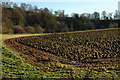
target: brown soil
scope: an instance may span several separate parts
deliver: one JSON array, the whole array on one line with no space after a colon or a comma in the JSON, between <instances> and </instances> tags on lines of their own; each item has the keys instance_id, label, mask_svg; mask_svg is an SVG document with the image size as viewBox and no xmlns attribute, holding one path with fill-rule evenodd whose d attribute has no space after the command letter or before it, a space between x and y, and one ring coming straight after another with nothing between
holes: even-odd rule
<instances>
[{"instance_id":1,"label":"brown soil","mask_svg":"<svg viewBox=\"0 0 120 80\"><path fill-rule=\"evenodd\" d=\"M64 64L75 65L76 67L85 68L101 67L105 67L114 66L118 65L120 63L120 59L119 58L105 59L92 59L86 60L81 62L73 61L66 59L63 58L47 52L43 51L41 51L37 49L21 44L16 41L17 39L26 38L28 37L21 37L17 38L14 38L6 40L4 42L7 46L9 48L19 53L17 54L19 55L23 58L24 58L26 62L30 63L30 64L39 66L38 62L39 63L54 62L59 62ZM49 34L51 35L41 35L44 36L49 36L54 34ZM38 37L36 36L28 36L31 37Z\"/></svg>"}]
</instances>

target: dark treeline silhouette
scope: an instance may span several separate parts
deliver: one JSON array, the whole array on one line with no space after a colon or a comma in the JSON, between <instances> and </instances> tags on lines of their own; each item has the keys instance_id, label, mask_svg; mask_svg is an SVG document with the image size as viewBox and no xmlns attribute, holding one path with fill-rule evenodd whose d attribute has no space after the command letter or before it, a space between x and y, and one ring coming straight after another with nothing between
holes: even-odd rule
<instances>
[{"instance_id":1,"label":"dark treeline silhouette","mask_svg":"<svg viewBox=\"0 0 120 80\"><path fill-rule=\"evenodd\" d=\"M111 28L118 27L118 21L119 15L117 11L113 14L112 13L108 13L108 15L104 10L101 14L97 12L95 12L92 14L87 13L79 14L75 13L71 14L71 16L64 14L64 10L60 10L56 11L50 10L48 8L44 8L38 9L38 7L37 6L33 6L30 4L21 3L21 5L19 6L15 3L10 2L4 3L6 2L2 3L2 17L3 15L2 22L2 33L36 33L48 33L63 32L74 31L83 30L98 29L107 28Z\"/></svg>"}]
</instances>

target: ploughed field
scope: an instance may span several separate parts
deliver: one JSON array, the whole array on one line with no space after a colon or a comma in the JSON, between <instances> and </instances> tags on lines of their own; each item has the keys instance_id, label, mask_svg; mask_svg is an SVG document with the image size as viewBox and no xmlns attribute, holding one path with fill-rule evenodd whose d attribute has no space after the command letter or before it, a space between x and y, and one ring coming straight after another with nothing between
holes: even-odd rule
<instances>
[{"instance_id":1,"label":"ploughed field","mask_svg":"<svg viewBox=\"0 0 120 80\"><path fill-rule=\"evenodd\" d=\"M25 58L26 61L30 63L35 65L40 66L38 63L55 62L59 62L63 64L73 65L80 68L83 68L108 67L118 66L120 62L120 35L119 37L120 32L119 31L120 29L113 29L109 30L92 31L84 32L69 33L59 34L55 34L39 36L23 37L16 38L5 40L5 44L9 45L7 46L11 48L12 48L16 51L18 51L21 57Z\"/></svg>"}]
</instances>

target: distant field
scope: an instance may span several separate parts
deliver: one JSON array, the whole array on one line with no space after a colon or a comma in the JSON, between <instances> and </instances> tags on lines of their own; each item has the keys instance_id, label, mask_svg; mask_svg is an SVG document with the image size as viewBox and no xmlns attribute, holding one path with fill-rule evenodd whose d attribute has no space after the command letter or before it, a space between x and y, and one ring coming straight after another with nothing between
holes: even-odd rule
<instances>
[{"instance_id":1,"label":"distant field","mask_svg":"<svg viewBox=\"0 0 120 80\"><path fill-rule=\"evenodd\" d=\"M18 37L28 36L32 36L41 35L46 35L44 33L42 34L4 34L0 35L2 36L2 41L6 40L7 39Z\"/></svg>"},{"instance_id":2,"label":"distant field","mask_svg":"<svg viewBox=\"0 0 120 80\"><path fill-rule=\"evenodd\" d=\"M5 47L3 47L3 74L4 72L3 77L7 78L8 77L16 77L20 78L24 77L28 77L28 75L39 78L79 78L83 79L88 78L97 79L101 78L114 79L118 79L120 76L120 40L119 31L120 29L106 29L104 30L80 31L65 33L52 34L46 35L32 34L26 34L20 35L22 34L16 35L3 35L3 42L5 39L5 43L10 50ZM17 71L20 69L21 70L18 74ZM31 69L27 69L27 64L28 66L29 64L28 68L30 68ZM24 37L26 36L32 36L30 37ZM12 49L15 52L11 52ZM31 71L33 67L33 71L31 73ZM14 62L12 63L10 65L10 62ZM20 38L15 38L15 37L19 37ZM9 38L13 38L14 39L9 39ZM18 57L19 58L14 58L14 57ZM19 68L16 66L20 66ZM5 69L9 67L7 70ZM29 74L32 73L32 75Z\"/></svg>"}]
</instances>

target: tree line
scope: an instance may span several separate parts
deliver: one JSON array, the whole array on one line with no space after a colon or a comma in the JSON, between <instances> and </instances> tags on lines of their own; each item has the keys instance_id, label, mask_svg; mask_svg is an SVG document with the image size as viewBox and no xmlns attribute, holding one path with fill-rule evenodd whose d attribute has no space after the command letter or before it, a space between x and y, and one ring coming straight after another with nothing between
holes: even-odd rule
<instances>
[{"instance_id":1,"label":"tree line","mask_svg":"<svg viewBox=\"0 0 120 80\"><path fill-rule=\"evenodd\" d=\"M85 30L96 29L107 28L118 27L118 23L116 22L114 22L114 20L119 19L120 14L116 11L113 15L112 13L108 13L105 11L104 10L101 14L98 12L94 12L93 14L87 13L80 14L76 13L72 13L70 17L69 15L64 13L65 12L64 10L60 10L56 11L50 10L47 8L40 8L40 9L36 6L32 6L31 4L21 3L20 7L19 5L18 7L17 3L7 2L3 2L2 5L2 33L15 33L13 34L22 33L48 33L65 32L72 31Z\"/></svg>"}]
</instances>

